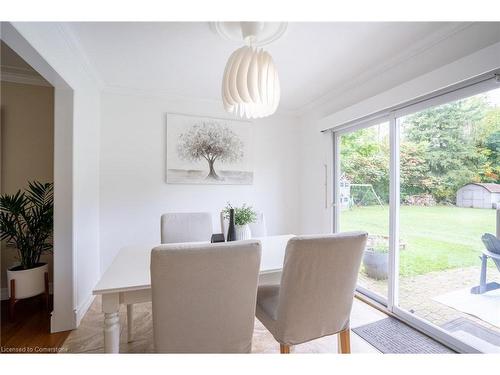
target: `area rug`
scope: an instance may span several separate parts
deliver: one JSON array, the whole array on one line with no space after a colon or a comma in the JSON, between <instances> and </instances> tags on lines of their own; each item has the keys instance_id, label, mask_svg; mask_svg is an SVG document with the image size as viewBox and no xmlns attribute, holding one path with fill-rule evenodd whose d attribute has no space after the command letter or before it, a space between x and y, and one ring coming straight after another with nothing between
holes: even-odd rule
<instances>
[{"instance_id":1,"label":"area rug","mask_svg":"<svg viewBox=\"0 0 500 375\"><path fill-rule=\"evenodd\" d=\"M429 337L410 327L404 323L394 318L390 317L373 323L354 328L353 331L358 335L383 353L406 354L453 354L455 352Z\"/></svg>"},{"instance_id":2,"label":"area rug","mask_svg":"<svg viewBox=\"0 0 500 375\"><path fill-rule=\"evenodd\" d=\"M433 298L433 300L443 304L461 312L472 315L490 324L500 328L500 289L495 290L482 294L470 294L470 288L465 288L438 296Z\"/></svg>"}]
</instances>

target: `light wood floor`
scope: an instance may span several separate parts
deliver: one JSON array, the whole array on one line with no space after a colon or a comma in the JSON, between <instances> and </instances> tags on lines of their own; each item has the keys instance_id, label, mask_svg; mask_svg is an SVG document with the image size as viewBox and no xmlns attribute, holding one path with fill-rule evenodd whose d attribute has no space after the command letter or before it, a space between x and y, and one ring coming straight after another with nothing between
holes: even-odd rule
<instances>
[{"instance_id":1,"label":"light wood floor","mask_svg":"<svg viewBox=\"0 0 500 375\"><path fill-rule=\"evenodd\" d=\"M49 317L43 306L42 301L36 297L17 303L15 321L8 320L8 301L2 301L1 310L1 335L0 344L4 353L18 350L13 348L21 348L22 352L51 352L58 351L62 353L103 353L103 335L102 331L103 317L100 298L97 297L82 321L78 329L54 334L49 333ZM151 303L135 304L134 337L131 343L127 343L126 322L126 313L124 306L120 312L121 331L120 338L120 352L129 353L153 353L151 309ZM279 353L279 345L261 323L256 318L253 341L252 353ZM351 318L351 324L353 328L385 318L386 315L355 298ZM329 336L293 347L291 352L302 353L337 353L337 336ZM358 336L352 331L351 336L351 353L379 353L376 349Z\"/></svg>"},{"instance_id":2,"label":"light wood floor","mask_svg":"<svg viewBox=\"0 0 500 375\"><path fill-rule=\"evenodd\" d=\"M41 297L34 297L29 299L19 301L16 305L14 320L8 318L8 301L1 301L1 326L0 345L2 353L16 352L25 353L53 353L59 350L72 331L50 334L50 319ZM52 300L49 304L52 305Z\"/></svg>"},{"instance_id":3,"label":"light wood floor","mask_svg":"<svg viewBox=\"0 0 500 375\"><path fill-rule=\"evenodd\" d=\"M79 328L71 332L63 346L63 352L76 353L103 353L103 335L102 331L103 317L100 300L96 298L90 309L83 319ZM126 311L123 305L120 313L121 332L120 337L120 352L127 353L153 353L151 303L135 304L134 311L134 337L132 343L127 343L126 316ZM252 348L252 353L279 353L279 345L261 323L256 318ZM369 323L388 317L386 315L355 298L351 319L352 328ZM328 336L293 347L291 352L302 353L337 353L337 336ZM352 332L351 337L351 353L379 353L376 349Z\"/></svg>"}]
</instances>

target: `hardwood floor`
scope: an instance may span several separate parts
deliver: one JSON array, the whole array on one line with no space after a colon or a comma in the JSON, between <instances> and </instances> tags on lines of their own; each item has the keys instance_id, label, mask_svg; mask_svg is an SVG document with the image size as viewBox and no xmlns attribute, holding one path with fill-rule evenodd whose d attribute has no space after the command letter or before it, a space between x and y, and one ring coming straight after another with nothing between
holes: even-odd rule
<instances>
[{"instance_id":1,"label":"hardwood floor","mask_svg":"<svg viewBox=\"0 0 500 375\"><path fill-rule=\"evenodd\" d=\"M56 353L61 349L62 345L70 333L70 331L50 334L50 327L49 314L45 308L43 298L40 296L20 301L15 305L15 315L13 321L8 318L9 305L8 301L1 301L1 323L0 346L0 353ZM52 307L52 295L49 302Z\"/></svg>"}]
</instances>

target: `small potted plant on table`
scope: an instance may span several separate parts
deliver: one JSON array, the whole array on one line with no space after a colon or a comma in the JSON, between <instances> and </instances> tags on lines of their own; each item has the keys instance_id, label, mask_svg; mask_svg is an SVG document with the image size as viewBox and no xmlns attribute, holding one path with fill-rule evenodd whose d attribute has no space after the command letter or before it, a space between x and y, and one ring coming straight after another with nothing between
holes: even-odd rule
<instances>
[{"instance_id":1,"label":"small potted plant on table","mask_svg":"<svg viewBox=\"0 0 500 375\"><path fill-rule=\"evenodd\" d=\"M249 224L255 221L257 217L256 213L251 207L244 204L240 207L233 207L229 202L223 211L224 217L226 220L230 220L230 210L234 209L235 238L235 240L242 240L251 238L251 232Z\"/></svg>"},{"instance_id":2,"label":"small potted plant on table","mask_svg":"<svg viewBox=\"0 0 500 375\"><path fill-rule=\"evenodd\" d=\"M44 293L46 301L48 307L48 264L40 261L41 255L52 250L53 216L53 183L30 182L28 188L23 192L19 191L13 195L5 194L0 195L0 239L6 241L6 245L17 249L19 264L7 270L8 288L10 300L10 313L12 318L15 303L20 299L32 297Z\"/></svg>"}]
</instances>

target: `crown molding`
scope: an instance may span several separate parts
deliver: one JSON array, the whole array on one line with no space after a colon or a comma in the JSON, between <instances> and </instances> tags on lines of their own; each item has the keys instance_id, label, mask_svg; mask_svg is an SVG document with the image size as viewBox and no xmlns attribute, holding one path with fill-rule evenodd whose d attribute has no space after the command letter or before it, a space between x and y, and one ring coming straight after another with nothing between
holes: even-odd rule
<instances>
[{"instance_id":1,"label":"crown molding","mask_svg":"<svg viewBox=\"0 0 500 375\"><path fill-rule=\"evenodd\" d=\"M79 39L73 29L70 23L66 22L57 22L55 24L59 32L65 40L67 45L75 57L81 62L81 66L86 74L91 78L99 89L101 89L105 86L104 82L92 63L88 57Z\"/></svg>"},{"instance_id":2,"label":"crown molding","mask_svg":"<svg viewBox=\"0 0 500 375\"><path fill-rule=\"evenodd\" d=\"M3 82L7 82L39 86L52 87L49 82L45 80L42 76L35 71L35 70L23 67L11 66L5 65L1 65L0 76L0 80Z\"/></svg>"},{"instance_id":3,"label":"crown molding","mask_svg":"<svg viewBox=\"0 0 500 375\"><path fill-rule=\"evenodd\" d=\"M107 85L101 88L101 93L106 93L120 95L160 98L167 100L176 101L199 102L208 104L220 107L223 112L224 109L222 100L187 96L174 93L172 91L159 89L140 89L132 87L128 87L115 85ZM297 117L298 112L284 108L279 107L275 114L280 116Z\"/></svg>"},{"instance_id":4,"label":"crown molding","mask_svg":"<svg viewBox=\"0 0 500 375\"><path fill-rule=\"evenodd\" d=\"M454 35L463 31L477 22L463 22L461 23L451 23L444 26L438 30L422 39L416 43L380 64L376 65L360 74L354 79L341 84L333 89L304 105L296 111L296 116L303 116L313 111L319 107L333 101L339 94L359 88L365 82L382 74L386 73L395 67L423 53L448 39Z\"/></svg>"},{"instance_id":5,"label":"crown molding","mask_svg":"<svg viewBox=\"0 0 500 375\"><path fill-rule=\"evenodd\" d=\"M20 84L24 84L37 86L52 87L47 81L40 77L35 77L26 75L7 72L1 72L1 82L8 82Z\"/></svg>"},{"instance_id":6,"label":"crown molding","mask_svg":"<svg viewBox=\"0 0 500 375\"><path fill-rule=\"evenodd\" d=\"M334 100L339 94L359 88L365 82L375 77L388 72L395 67L421 54L446 40L456 34L465 30L476 22L463 22L461 23L451 23L442 27L438 30L415 43L410 46L396 55L375 66L359 75L355 79L347 81L313 100L308 103L297 108L284 108L280 106L275 114L293 117L301 117ZM173 100L194 101L208 102L218 105L222 105L221 101L212 99L189 97L175 94L166 90L149 90L109 85L102 86L102 91L111 93L129 95L151 96L156 97L160 96L169 98Z\"/></svg>"},{"instance_id":7,"label":"crown molding","mask_svg":"<svg viewBox=\"0 0 500 375\"><path fill-rule=\"evenodd\" d=\"M340 94L354 90L360 87L363 83L388 72L397 66L421 54L472 26L475 22L449 23L433 32L394 56L377 65L373 66L355 78L341 84L303 105L294 109L279 107L276 114L293 117L301 117L313 112L320 107L335 100ZM64 36L69 46L82 63L82 67L93 80L102 92L123 95L131 95L168 98L172 100L204 102L222 106L222 101L211 99L178 95L168 90L154 89L141 89L111 85L107 85L97 72L82 46L78 37L70 23L63 22L57 24L60 31Z\"/></svg>"}]
</instances>

